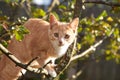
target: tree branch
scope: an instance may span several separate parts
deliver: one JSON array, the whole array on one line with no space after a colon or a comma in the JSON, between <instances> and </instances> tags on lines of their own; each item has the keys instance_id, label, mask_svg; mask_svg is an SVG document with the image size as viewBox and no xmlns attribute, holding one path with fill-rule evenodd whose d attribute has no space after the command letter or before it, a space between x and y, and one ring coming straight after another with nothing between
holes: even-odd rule
<instances>
[{"instance_id":1,"label":"tree branch","mask_svg":"<svg viewBox=\"0 0 120 80\"><path fill-rule=\"evenodd\" d=\"M58 5L60 3L59 0L53 0L51 4L50 3L50 8L49 6L47 13L48 11L48 13L52 11L52 10L56 4Z\"/></svg>"},{"instance_id":2,"label":"tree branch","mask_svg":"<svg viewBox=\"0 0 120 80\"><path fill-rule=\"evenodd\" d=\"M40 73L47 74L47 72L43 70L42 71L39 69L33 68L28 65L32 63L30 62L33 62L36 58L37 60L37 57L31 60L28 64L24 64L19 60L9 51L0 43L0 49L3 53L4 54L12 61L17 65L15 66L18 66L28 71L35 73L40 74Z\"/></svg>"},{"instance_id":3,"label":"tree branch","mask_svg":"<svg viewBox=\"0 0 120 80\"><path fill-rule=\"evenodd\" d=\"M89 52L96 50L97 47L102 44L105 39L100 40L99 42L92 46L88 49L86 50L82 53L78 55L72 57L71 60L72 61L76 60L88 54L89 54Z\"/></svg>"},{"instance_id":4,"label":"tree branch","mask_svg":"<svg viewBox=\"0 0 120 80\"><path fill-rule=\"evenodd\" d=\"M67 69L71 62L71 57L72 59L73 55L75 52L77 40L77 37L76 37L73 44L71 52L70 59L66 65L58 75L54 80L58 80L60 75ZM73 18L80 17L80 15L82 8L82 0L76 0L74 7L75 5L74 14ZM80 5L79 3L80 1Z\"/></svg>"},{"instance_id":5,"label":"tree branch","mask_svg":"<svg viewBox=\"0 0 120 80\"><path fill-rule=\"evenodd\" d=\"M74 6L75 6L74 13L74 14L73 18L80 17L82 9L82 3L83 5L82 0L76 0L76 2Z\"/></svg>"},{"instance_id":6,"label":"tree branch","mask_svg":"<svg viewBox=\"0 0 120 80\"><path fill-rule=\"evenodd\" d=\"M118 7L120 7L120 3L111 2L103 1L84 1L83 4L91 3L100 4L101 4L113 7L113 6Z\"/></svg>"},{"instance_id":7,"label":"tree branch","mask_svg":"<svg viewBox=\"0 0 120 80\"><path fill-rule=\"evenodd\" d=\"M113 35L114 29L115 28L113 28L108 36L106 36L101 40L92 46L88 49L86 50L82 53L78 55L73 56L70 61L73 61L78 59L88 54L90 53L88 52L95 51L97 47L103 43L103 41L110 37L111 37L112 33Z\"/></svg>"}]
</instances>

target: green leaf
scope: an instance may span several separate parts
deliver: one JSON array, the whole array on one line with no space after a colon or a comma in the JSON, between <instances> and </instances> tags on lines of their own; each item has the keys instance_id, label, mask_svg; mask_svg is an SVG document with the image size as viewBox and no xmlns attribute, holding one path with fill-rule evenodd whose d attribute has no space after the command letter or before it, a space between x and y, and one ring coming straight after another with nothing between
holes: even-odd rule
<instances>
[{"instance_id":1,"label":"green leaf","mask_svg":"<svg viewBox=\"0 0 120 80\"><path fill-rule=\"evenodd\" d=\"M93 34L89 33L83 38L86 40L87 44L93 44L95 40L95 36Z\"/></svg>"},{"instance_id":2,"label":"green leaf","mask_svg":"<svg viewBox=\"0 0 120 80\"><path fill-rule=\"evenodd\" d=\"M77 49L80 50L81 48L81 44L79 43L77 43Z\"/></svg>"},{"instance_id":3,"label":"green leaf","mask_svg":"<svg viewBox=\"0 0 120 80\"><path fill-rule=\"evenodd\" d=\"M3 46L6 47L7 47L8 44L7 41L3 40L2 43Z\"/></svg>"},{"instance_id":4,"label":"green leaf","mask_svg":"<svg viewBox=\"0 0 120 80\"><path fill-rule=\"evenodd\" d=\"M10 3L10 0L5 0L5 2Z\"/></svg>"},{"instance_id":5,"label":"green leaf","mask_svg":"<svg viewBox=\"0 0 120 80\"><path fill-rule=\"evenodd\" d=\"M18 0L5 0L6 3L14 2L18 2ZM26 0L21 0L24 1Z\"/></svg>"},{"instance_id":6,"label":"green leaf","mask_svg":"<svg viewBox=\"0 0 120 80\"><path fill-rule=\"evenodd\" d=\"M107 19L107 21L112 22L113 22L113 18L109 16Z\"/></svg>"},{"instance_id":7,"label":"green leaf","mask_svg":"<svg viewBox=\"0 0 120 80\"><path fill-rule=\"evenodd\" d=\"M67 9L65 5L60 5L59 8L64 9L64 10Z\"/></svg>"},{"instance_id":8,"label":"green leaf","mask_svg":"<svg viewBox=\"0 0 120 80\"><path fill-rule=\"evenodd\" d=\"M80 33L82 31L82 27L79 27L78 29L78 33Z\"/></svg>"},{"instance_id":9,"label":"green leaf","mask_svg":"<svg viewBox=\"0 0 120 80\"><path fill-rule=\"evenodd\" d=\"M16 40L21 41L23 39L23 35L16 31L15 34L15 36Z\"/></svg>"},{"instance_id":10,"label":"green leaf","mask_svg":"<svg viewBox=\"0 0 120 80\"><path fill-rule=\"evenodd\" d=\"M20 41L24 38L25 34L28 34L29 32L30 31L23 26L18 26L18 27L14 32L16 40Z\"/></svg>"},{"instance_id":11,"label":"green leaf","mask_svg":"<svg viewBox=\"0 0 120 80\"><path fill-rule=\"evenodd\" d=\"M59 16L56 12L52 12L57 19L58 20L59 20Z\"/></svg>"},{"instance_id":12,"label":"green leaf","mask_svg":"<svg viewBox=\"0 0 120 80\"><path fill-rule=\"evenodd\" d=\"M37 9L33 12L33 16L36 17L42 17L46 15L46 12L42 9Z\"/></svg>"},{"instance_id":13,"label":"green leaf","mask_svg":"<svg viewBox=\"0 0 120 80\"><path fill-rule=\"evenodd\" d=\"M117 28L115 28L114 33L113 33L115 37L119 37L119 29Z\"/></svg>"},{"instance_id":14,"label":"green leaf","mask_svg":"<svg viewBox=\"0 0 120 80\"><path fill-rule=\"evenodd\" d=\"M105 9L96 19L97 21L105 19L103 18L109 15L107 13Z\"/></svg>"},{"instance_id":15,"label":"green leaf","mask_svg":"<svg viewBox=\"0 0 120 80\"><path fill-rule=\"evenodd\" d=\"M18 31L23 34L28 34L29 32L29 30L23 26L19 26L19 27Z\"/></svg>"}]
</instances>

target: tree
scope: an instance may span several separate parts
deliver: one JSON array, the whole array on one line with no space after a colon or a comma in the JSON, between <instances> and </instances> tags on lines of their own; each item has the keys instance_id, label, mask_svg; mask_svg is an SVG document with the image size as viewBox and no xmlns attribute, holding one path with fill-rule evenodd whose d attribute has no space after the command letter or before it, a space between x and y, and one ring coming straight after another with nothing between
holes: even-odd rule
<instances>
[{"instance_id":1,"label":"tree","mask_svg":"<svg viewBox=\"0 0 120 80\"><path fill-rule=\"evenodd\" d=\"M78 35L76 40L73 45L68 51L66 55L57 61L58 65L57 72L60 74L53 80L59 80L57 79L63 80L69 78L74 80L78 78L82 80L86 80L87 78L82 77L86 75L81 75L81 71L85 71L85 66L92 62L98 63L106 61L107 62L111 61L115 63L119 64L120 60L120 53L119 55L120 49L120 26L119 28L120 23L119 14L120 8L119 0L113 1L101 1L93 0L95 1L89 0L84 0L86 1L80 0L65 0L61 1L58 5L58 0L53 0L50 5L48 11L45 11L41 8L36 7L32 5L29 4L32 3L28 0L24 1L25 0L16 1L18 0L13 1L9 0L6 0L4 1L6 5L11 7L12 8L8 9L13 11L14 12L9 15L5 15L1 14L2 16L0 17L1 21L0 28L0 41L2 44L1 47L3 47L2 45L7 46L8 41L9 43L10 36L14 34L15 35L17 40L21 40L25 37L23 36L28 33L27 29L25 29L22 25L26 19L26 18L35 17L39 17L44 19L47 20L47 17L51 11L53 13L62 21L68 21L72 19L73 18L77 17L81 18L78 30ZM67 72L68 66L73 65L74 62L75 71L72 75L64 72ZM16 64L24 68L24 66L29 66L29 65L34 59L29 62L28 65L20 64ZM111 80L116 80L120 79L117 75L118 79L115 78L115 72ZM110 80L109 78L98 78L96 77L96 79L97 80L101 79ZM95 79L95 78L91 78L90 76L94 76L89 74L87 77L92 80L93 79ZM24 17L23 17L18 13L23 13ZM3 48L0 49L4 52ZM13 28L15 29L10 29ZM71 77L68 76L70 75Z\"/></svg>"}]
</instances>

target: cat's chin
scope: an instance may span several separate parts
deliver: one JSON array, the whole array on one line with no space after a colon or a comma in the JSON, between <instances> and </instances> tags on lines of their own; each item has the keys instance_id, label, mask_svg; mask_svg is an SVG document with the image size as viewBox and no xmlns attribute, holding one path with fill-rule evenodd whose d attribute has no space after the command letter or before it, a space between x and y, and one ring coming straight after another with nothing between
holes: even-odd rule
<instances>
[{"instance_id":1,"label":"cat's chin","mask_svg":"<svg viewBox=\"0 0 120 80\"><path fill-rule=\"evenodd\" d=\"M54 46L54 48L56 52L56 53L58 56L59 57L63 56L66 52L68 48L68 45L59 46L58 44L58 46Z\"/></svg>"},{"instance_id":2,"label":"cat's chin","mask_svg":"<svg viewBox=\"0 0 120 80\"><path fill-rule=\"evenodd\" d=\"M58 47L64 47L64 45L58 45Z\"/></svg>"}]
</instances>

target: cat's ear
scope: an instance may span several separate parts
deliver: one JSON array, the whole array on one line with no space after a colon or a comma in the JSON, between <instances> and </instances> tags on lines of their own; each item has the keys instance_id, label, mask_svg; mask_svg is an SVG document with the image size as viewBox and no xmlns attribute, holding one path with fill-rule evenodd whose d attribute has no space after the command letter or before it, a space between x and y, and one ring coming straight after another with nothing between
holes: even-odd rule
<instances>
[{"instance_id":1,"label":"cat's ear","mask_svg":"<svg viewBox=\"0 0 120 80\"><path fill-rule=\"evenodd\" d=\"M51 30L53 26L55 23L56 25L58 21L56 17L51 13L49 17L50 26Z\"/></svg>"},{"instance_id":2,"label":"cat's ear","mask_svg":"<svg viewBox=\"0 0 120 80\"><path fill-rule=\"evenodd\" d=\"M73 19L70 23L70 27L74 30L76 30L78 26L79 22L79 18L77 18Z\"/></svg>"}]
</instances>

